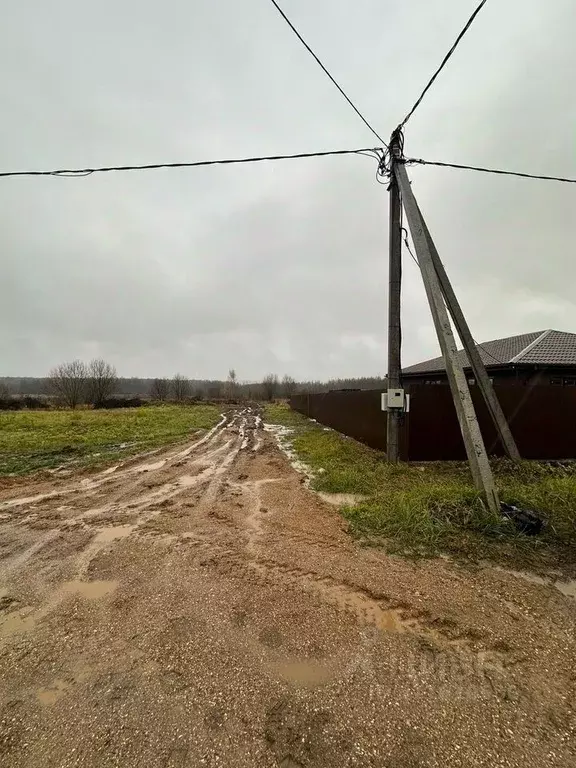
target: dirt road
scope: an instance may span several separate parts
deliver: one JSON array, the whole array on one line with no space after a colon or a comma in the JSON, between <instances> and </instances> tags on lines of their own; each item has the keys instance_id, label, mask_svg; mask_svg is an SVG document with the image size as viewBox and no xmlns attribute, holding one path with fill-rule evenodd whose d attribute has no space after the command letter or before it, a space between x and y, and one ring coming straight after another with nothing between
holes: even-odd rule
<instances>
[{"instance_id":1,"label":"dirt road","mask_svg":"<svg viewBox=\"0 0 576 768\"><path fill-rule=\"evenodd\" d=\"M0 763L15 768L102 766L181 768L187 766L340 767L575 766L576 601L550 587L533 585L487 567L471 572L441 560L415 563L358 546L347 533L338 511L307 489L262 425L257 413L246 409L230 415L202 439L96 473L12 484L0 491Z\"/></svg>"}]
</instances>

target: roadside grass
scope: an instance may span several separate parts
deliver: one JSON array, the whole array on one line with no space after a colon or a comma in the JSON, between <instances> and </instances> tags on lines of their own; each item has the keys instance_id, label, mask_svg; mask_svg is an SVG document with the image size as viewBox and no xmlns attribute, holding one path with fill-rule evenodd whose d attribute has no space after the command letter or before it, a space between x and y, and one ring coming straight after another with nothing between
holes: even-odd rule
<instances>
[{"instance_id":1,"label":"roadside grass","mask_svg":"<svg viewBox=\"0 0 576 768\"><path fill-rule=\"evenodd\" d=\"M214 405L193 405L189 406L167 405L159 406L111 410L5 411L0 412L0 475L22 475L41 469L47 469L65 465L84 466L96 464L158 447L183 438L193 430L211 428L219 420L220 410Z\"/></svg>"},{"instance_id":2,"label":"roadside grass","mask_svg":"<svg viewBox=\"0 0 576 768\"><path fill-rule=\"evenodd\" d=\"M492 464L501 500L542 514L547 523L540 536L527 536L517 531L509 521L486 510L474 486L466 463L454 462L388 465L382 454L334 431L325 429L283 405L272 405L265 408L265 421L292 428L291 442L300 459L316 473L311 487L322 492L357 494L364 497L358 504L342 508L342 513L349 523L350 531L364 543L384 546L387 550L411 556L432 556L445 553L457 558L472 560L490 559L508 567L528 568L544 571L557 568L567 572L576 569L576 464L552 464L525 461L517 465L507 460L494 460Z\"/></svg>"}]
</instances>

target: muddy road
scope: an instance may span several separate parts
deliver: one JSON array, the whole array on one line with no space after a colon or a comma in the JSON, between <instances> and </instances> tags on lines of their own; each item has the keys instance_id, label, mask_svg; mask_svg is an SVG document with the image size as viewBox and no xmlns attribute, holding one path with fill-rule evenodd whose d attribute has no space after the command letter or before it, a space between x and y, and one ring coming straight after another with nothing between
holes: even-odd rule
<instances>
[{"instance_id":1,"label":"muddy road","mask_svg":"<svg viewBox=\"0 0 576 768\"><path fill-rule=\"evenodd\" d=\"M183 768L187 766L338 767L576 766L576 601L550 587L530 584L488 567L471 571L443 561L412 562L356 545L337 510L306 488L254 411L244 409L230 414L201 439L128 461L104 471L11 483L0 492L0 763L14 768L88 766Z\"/></svg>"}]
</instances>

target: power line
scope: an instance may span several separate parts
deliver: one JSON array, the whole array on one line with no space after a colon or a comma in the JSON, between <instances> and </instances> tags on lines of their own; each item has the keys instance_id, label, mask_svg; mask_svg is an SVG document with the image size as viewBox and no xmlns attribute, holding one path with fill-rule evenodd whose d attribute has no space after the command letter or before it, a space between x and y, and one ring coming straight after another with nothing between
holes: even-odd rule
<instances>
[{"instance_id":1,"label":"power line","mask_svg":"<svg viewBox=\"0 0 576 768\"><path fill-rule=\"evenodd\" d=\"M277 0L270 0L278 12L293 32L315 60L320 67L336 87L348 103L368 128L378 139L385 148L387 144L372 126L352 101L309 45L304 39L290 20L276 1Z\"/></svg>"},{"instance_id":2,"label":"power line","mask_svg":"<svg viewBox=\"0 0 576 768\"><path fill-rule=\"evenodd\" d=\"M477 342L473 339L475 346L483 350L485 354L492 358L496 363L500 364L504 364L507 362L496 357L490 352L481 344Z\"/></svg>"},{"instance_id":3,"label":"power line","mask_svg":"<svg viewBox=\"0 0 576 768\"><path fill-rule=\"evenodd\" d=\"M418 268L421 269L420 265L410 246L408 239L408 232L406 228L402 226L401 228L404 236L404 243L407 250L412 259ZM486 355L492 358L495 362L499 364L506 362L496 357L485 347L481 344L472 339L473 342L476 347L483 350Z\"/></svg>"},{"instance_id":4,"label":"power line","mask_svg":"<svg viewBox=\"0 0 576 768\"><path fill-rule=\"evenodd\" d=\"M442 167L469 170L500 175L512 176L531 179L550 181L554 181L566 183L576 183L576 178L570 178L532 174L520 172L459 164L425 160L417 158L406 158L406 163L411 164L430 165Z\"/></svg>"},{"instance_id":5,"label":"power line","mask_svg":"<svg viewBox=\"0 0 576 768\"><path fill-rule=\"evenodd\" d=\"M424 97L435 81L438 76L449 60L455 51L458 45L466 33L485 4L487 0L482 0L479 4L458 36L452 47L446 55L438 68L430 79L419 97L411 109L402 122L398 126L400 129L404 127L422 101Z\"/></svg>"},{"instance_id":6,"label":"power line","mask_svg":"<svg viewBox=\"0 0 576 768\"><path fill-rule=\"evenodd\" d=\"M421 269L419 262L413 252L410 246L408 239L408 231L404 226L400 226L404 237L404 244L410 256L418 268ZM506 362L496 357L485 347L481 344L472 339L473 342L476 347L482 349L486 355L492 358L495 362L499 364Z\"/></svg>"},{"instance_id":7,"label":"power line","mask_svg":"<svg viewBox=\"0 0 576 768\"><path fill-rule=\"evenodd\" d=\"M73 169L43 170L21 171L0 172L0 177L33 176L82 177L95 173L181 168L187 168L220 165L242 164L259 162L331 156L357 154L376 153L376 157L379 157L380 148L359 148L361 149L341 150L266 156L262 156L233 159L208 160L204 161L135 165L113 166Z\"/></svg>"}]
</instances>

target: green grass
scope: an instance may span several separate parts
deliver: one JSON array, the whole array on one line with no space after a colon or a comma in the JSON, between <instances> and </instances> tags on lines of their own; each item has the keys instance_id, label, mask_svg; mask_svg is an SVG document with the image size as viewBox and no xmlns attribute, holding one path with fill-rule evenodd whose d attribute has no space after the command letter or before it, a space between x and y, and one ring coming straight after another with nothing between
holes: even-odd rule
<instances>
[{"instance_id":1,"label":"green grass","mask_svg":"<svg viewBox=\"0 0 576 768\"><path fill-rule=\"evenodd\" d=\"M219 408L209 405L196 405L188 406L166 405L167 406L108 410L76 410L0 412L0 475L23 474L37 470L51 468L65 464L83 465L97 463L151 449L183 438L193 430L211 428L219 420Z\"/></svg>"},{"instance_id":2,"label":"green grass","mask_svg":"<svg viewBox=\"0 0 576 768\"><path fill-rule=\"evenodd\" d=\"M576 569L576 465L555 466L534 462L523 462L519 465L503 460L493 461L493 467L501 500L537 511L545 517L547 524L541 536L531 537L517 532L513 525L499 516L493 516L485 508L473 484L468 468L463 462L387 465L382 454L336 432L328 431L282 405L266 406L265 420L271 423L281 423L293 429L292 442L297 454L317 473L312 485L317 491L358 494L365 497L359 504L342 509L352 532L366 543L384 545L388 550L417 555L433 555L442 552L469 559L491 559L510 566L536 568L542 570L553 568Z\"/></svg>"}]
</instances>

